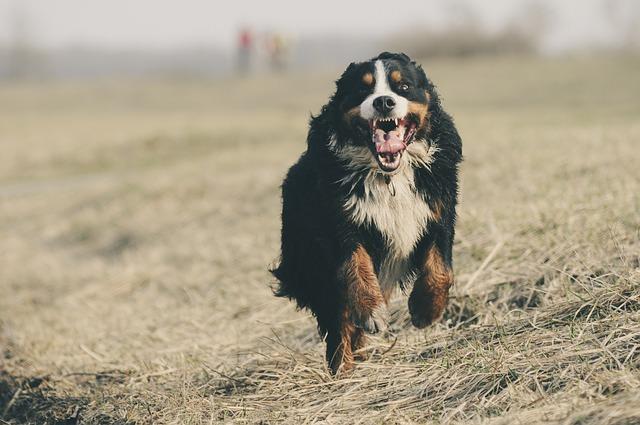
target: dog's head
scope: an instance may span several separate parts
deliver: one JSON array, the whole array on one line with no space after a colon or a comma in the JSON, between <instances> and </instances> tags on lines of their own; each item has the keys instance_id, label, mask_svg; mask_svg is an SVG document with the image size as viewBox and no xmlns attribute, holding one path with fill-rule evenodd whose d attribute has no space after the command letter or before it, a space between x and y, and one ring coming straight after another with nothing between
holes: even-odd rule
<instances>
[{"instance_id":1,"label":"dog's head","mask_svg":"<svg viewBox=\"0 0 640 425\"><path fill-rule=\"evenodd\" d=\"M415 140L426 140L429 126L430 104L436 95L433 87L421 67L404 54L383 53L369 61L350 64L337 82L336 92L331 101L336 119L339 123L336 128L341 144L349 144L368 147L379 168L384 172L392 173L402 165L404 151Z\"/></svg>"}]
</instances>

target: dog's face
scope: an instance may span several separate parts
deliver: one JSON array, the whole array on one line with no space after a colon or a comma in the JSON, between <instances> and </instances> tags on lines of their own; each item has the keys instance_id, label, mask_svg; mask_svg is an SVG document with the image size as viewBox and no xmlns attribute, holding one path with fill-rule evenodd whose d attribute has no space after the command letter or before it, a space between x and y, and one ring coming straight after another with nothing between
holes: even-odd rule
<instances>
[{"instance_id":1,"label":"dog's face","mask_svg":"<svg viewBox=\"0 0 640 425\"><path fill-rule=\"evenodd\" d=\"M385 172L392 172L399 168L403 160L403 155L408 145L416 139L425 139L428 127L429 105L432 87L421 68L403 54L384 53L371 61L351 64L338 81L336 93L333 100L336 104L341 120L340 128L348 142L357 145L366 145L370 150L380 169Z\"/></svg>"}]
</instances>

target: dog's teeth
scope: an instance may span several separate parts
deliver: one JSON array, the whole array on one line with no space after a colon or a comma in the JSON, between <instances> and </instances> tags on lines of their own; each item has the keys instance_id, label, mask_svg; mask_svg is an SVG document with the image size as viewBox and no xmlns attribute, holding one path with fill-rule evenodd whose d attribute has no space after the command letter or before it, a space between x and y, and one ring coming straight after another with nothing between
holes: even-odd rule
<instances>
[{"instance_id":1,"label":"dog's teeth","mask_svg":"<svg viewBox=\"0 0 640 425\"><path fill-rule=\"evenodd\" d=\"M400 121L396 118L394 121L395 125L398 126L398 121Z\"/></svg>"}]
</instances>

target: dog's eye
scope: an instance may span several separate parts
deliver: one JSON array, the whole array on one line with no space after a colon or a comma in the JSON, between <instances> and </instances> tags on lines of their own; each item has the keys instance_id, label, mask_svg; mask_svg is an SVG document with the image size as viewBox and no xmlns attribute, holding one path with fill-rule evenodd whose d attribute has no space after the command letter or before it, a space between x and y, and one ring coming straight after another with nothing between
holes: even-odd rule
<instances>
[{"instance_id":1,"label":"dog's eye","mask_svg":"<svg viewBox=\"0 0 640 425\"><path fill-rule=\"evenodd\" d=\"M399 90L405 92L409 90L409 85L405 83L403 83L398 86L398 88Z\"/></svg>"}]
</instances>

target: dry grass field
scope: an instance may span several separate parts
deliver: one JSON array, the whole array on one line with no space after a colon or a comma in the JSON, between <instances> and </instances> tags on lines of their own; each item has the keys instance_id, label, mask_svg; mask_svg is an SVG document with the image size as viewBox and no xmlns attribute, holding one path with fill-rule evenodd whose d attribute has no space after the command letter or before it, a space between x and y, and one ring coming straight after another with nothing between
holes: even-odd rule
<instances>
[{"instance_id":1,"label":"dry grass field","mask_svg":"<svg viewBox=\"0 0 640 425\"><path fill-rule=\"evenodd\" d=\"M640 59L610 58L578 59L481 59L424 63L459 126L464 142L461 201L454 254L456 283L447 313L440 323L422 332L409 326L404 295L394 298L391 331L371 341L371 357L348 376L332 378L325 367L322 344L309 314L272 295L267 267L277 257L279 244L279 185L288 167L303 150L309 112L316 112L329 96L335 75L302 75L248 79L119 81L0 84L0 424L130 424L272 423L631 424L640 422Z\"/></svg>"}]
</instances>

